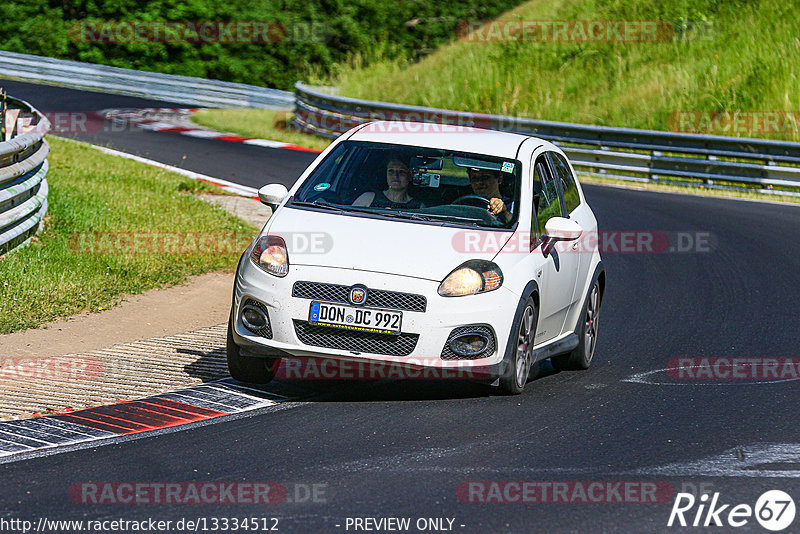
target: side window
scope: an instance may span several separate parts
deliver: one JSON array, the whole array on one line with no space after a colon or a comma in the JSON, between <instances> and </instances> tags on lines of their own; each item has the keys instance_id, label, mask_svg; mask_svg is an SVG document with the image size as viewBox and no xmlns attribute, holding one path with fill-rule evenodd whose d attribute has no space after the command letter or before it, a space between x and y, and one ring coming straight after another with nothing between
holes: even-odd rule
<instances>
[{"instance_id":1,"label":"side window","mask_svg":"<svg viewBox=\"0 0 800 534\"><path fill-rule=\"evenodd\" d=\"M534 167L534 182L533 186L534 196L534 200L533 204L535 212L532 218L532 226L535 226L531 230L532 236L541 237L545 232L545 224L551 217L560 216L562 215L556 180L553 178L544 156L540 156L536 161Z\"/></svg>"},{"instance_id":2,"label":"side window","mask_svg":"<svg viewBox=\"0 0 800 534\"><path fill-rule=\"evenodd\" d=\"M555 152L549 152L550 161L555 172L561 182L561 186L565 203L565 217L580 205L580 198L575 179L564 157Z\"/></svg>"}]
</instances>

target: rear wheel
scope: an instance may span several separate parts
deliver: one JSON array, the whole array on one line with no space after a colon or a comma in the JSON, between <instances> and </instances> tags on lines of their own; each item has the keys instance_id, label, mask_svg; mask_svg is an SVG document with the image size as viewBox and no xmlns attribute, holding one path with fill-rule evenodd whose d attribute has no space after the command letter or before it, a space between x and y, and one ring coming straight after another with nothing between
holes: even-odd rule
<instances>
[{"instance_id":1,"label":"rear wheel","mask_svg":"<svg viewBox=\"0 0 800 534\"><path fill-rule=\"evenodd\" d=\"M599 280L595 280L583 311L580 329L576 333L579 337L579 344L573 351L551 358L552 366L559 370L584 370L589 368L595 351L599 324L599 315L601 303Z\"/></svg>"},{"instance_id":2,"label":"rear wheel","mask_svg":"<svg viewBox=\"0 0 800 534\"><path fill-rule=\"evenodd\" d=\"M240 350L233 340L232 327L232 318L228 325L226 349L227 355L227 363L230 374L236 381L257 384L265 384L270 382L274 377L278 366L280 362L280 358L266 358L245 356L241 355Z\"/></svg>"},{"instance_id":3,"label":"rear wheel","mask_svg":"<svg viewBox=\"0 0 800 534\"><path fill-rule=\"evenodd\" d=\"M511 338L515 345L506 373L500 379L500 387L502 392L506 394L518 394L522 392L531 375L533 355L533 348L538 319L538 311L532 299L528 298L518 323L514 327L516 335Z\"/></svg>"}]
</instances>

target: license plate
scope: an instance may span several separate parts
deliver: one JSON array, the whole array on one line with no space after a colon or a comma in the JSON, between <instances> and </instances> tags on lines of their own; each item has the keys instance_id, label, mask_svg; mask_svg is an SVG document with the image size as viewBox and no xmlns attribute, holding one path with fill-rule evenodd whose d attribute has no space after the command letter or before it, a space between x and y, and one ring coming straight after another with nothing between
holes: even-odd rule
<instances>
[{"instance_id":1,"label":"license plate","mask_svg":"<svg viewBox=\"0 0 800 534\"><path fill-rule=\"evenodd\" d=\"M399 335L401 330L402 312L396 311L372 308L353 307L323 302L315 302L311 303L308 323L312 324L354 331Z\"/></svg>"}]
</instances>

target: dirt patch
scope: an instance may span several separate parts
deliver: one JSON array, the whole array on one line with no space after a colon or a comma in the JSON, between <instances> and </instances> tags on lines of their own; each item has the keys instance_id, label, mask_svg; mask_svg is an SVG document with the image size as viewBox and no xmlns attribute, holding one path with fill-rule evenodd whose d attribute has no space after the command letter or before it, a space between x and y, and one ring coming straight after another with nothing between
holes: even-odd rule
<instances>
[{"instance_id":1,"label":"dirt patch","mask_svg":"<svg viewBox=\"0 0 800 534\"><path fill-rule=\"evenodd\" d=\"M217 195L199 194L198 197L212 204L219 206L235 216L251 224L260 230L265 224L271 215L271 209L255 199L246 197L227 195Z\"/></svg>"}]
</instances>

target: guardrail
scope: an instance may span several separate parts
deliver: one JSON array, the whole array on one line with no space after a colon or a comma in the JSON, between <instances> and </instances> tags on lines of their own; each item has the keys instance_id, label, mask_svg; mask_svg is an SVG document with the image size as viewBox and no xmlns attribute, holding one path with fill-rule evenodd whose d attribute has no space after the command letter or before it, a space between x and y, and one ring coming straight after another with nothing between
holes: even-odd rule
<instances>
[{"instance_id":1,"label":"guardrail","mask_svg":"<svg viewBox=\"0 0 800 534\"><path fill-rule=\"evenodd\" d=\"M290 92L243 84L183 76L141 71L32 55L0 51L0 72L4 76L51 83L75 88L150 98L202 107L258 107L288 109L294 104L294 95Z\"/></svg>"},{"instance_id":2,"label":"guardrail","mask_svg":"<svg viewBox=\"0 0 800 534\"><path fill-rule=\"evenodd\" d=\"M752 189L777 195L800 195L800 192L784 189L800 187L800 143L758 139L607 127L556 122L362 100L327 94L298 82L295 87L295 110L292 123L304 131L332 139L356 125L373 120L405 120L487 128L536 136L553 142L562 148L576 168L614 178L682 185L702 185L713 188Z\"/></svg>"},{"instance_id":3,"label":"guardrail","mask_svg":"<svg viewBox=\"0 0 800 534\"><path fill-rule=\"evenodd\" d=\"M30 119L30 131L18 135L7 141L0 142L0 255L22 243L35 234L47 210L48 186L46 176L48 169L47 155L49 154L49 146L44 137L50 128L49 120L26 102L9 97L7 100L11 107L20 109L23 117Z\"/></svg>"}]
</instances>

